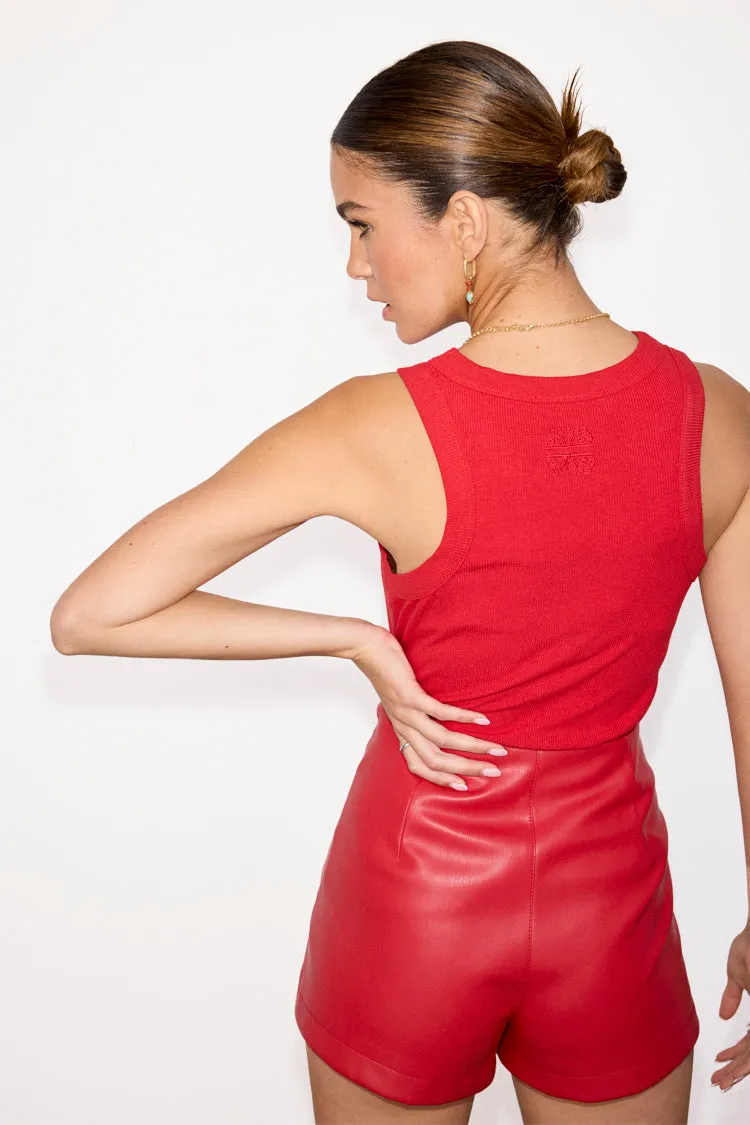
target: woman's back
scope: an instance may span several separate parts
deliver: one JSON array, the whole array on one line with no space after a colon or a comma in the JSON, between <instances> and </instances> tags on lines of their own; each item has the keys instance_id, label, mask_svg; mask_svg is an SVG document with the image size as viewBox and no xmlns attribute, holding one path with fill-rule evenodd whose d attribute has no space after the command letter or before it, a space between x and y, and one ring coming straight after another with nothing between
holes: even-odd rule
<instances>
[{"instance_id":1,"label":"woman's back","mask_svg":"<svg viewBox=\"0 0 750 1125\"><path fill-rule=\"evenodd\" d=\"M695 365L682 351L641 332L631 335L611 324L586 354L560 355L561 376L510 373L479 363L452 347L429 361L361 380L362 454L379 484L360 496L362 517L354 520L378 540L390 628L401 642L423 688L435 697L486 713L495 726L488 736L513 745L555 746L592 744L631 730L648 708L679 608L707 553L738 508L748 480L748 392L719 369ZM451 729L473 731L471 724L451 723Z\"/></svg>"}]
</instances>

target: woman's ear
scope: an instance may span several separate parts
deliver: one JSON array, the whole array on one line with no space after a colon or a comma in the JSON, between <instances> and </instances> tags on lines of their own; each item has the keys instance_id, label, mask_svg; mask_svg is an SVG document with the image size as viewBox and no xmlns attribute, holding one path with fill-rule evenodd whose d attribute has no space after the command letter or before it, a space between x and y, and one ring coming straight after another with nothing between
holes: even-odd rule
<instances>
[{"instance_id":1,"label":"woman's ear","mask_svg":"<svg viewBox=\"0 0 750 1125\"><path fill-rule=\"evenodd\" d=\"M486 203L474 193L463 189L454 193L449 202L447 213L453 222L456 242L464 257L471 261L481 252L487 240L489 229L489 219Z\"/></svg>"}]
</instances>

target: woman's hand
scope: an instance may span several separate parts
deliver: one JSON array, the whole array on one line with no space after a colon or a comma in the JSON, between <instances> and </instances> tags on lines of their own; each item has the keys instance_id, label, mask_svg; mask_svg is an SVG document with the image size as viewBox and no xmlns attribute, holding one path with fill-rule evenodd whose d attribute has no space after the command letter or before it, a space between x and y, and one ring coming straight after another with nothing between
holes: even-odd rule
<instances>
[{"instance_id":1,"label":"woman's hand","mask_svg":"<svg viewBox=\"0 0 750 1125\"><path fill-rule=\"evenodd\" d=\"M411 772L438 785L466 789L465 782L455 781L455 774L470 775L486 774L490 768L493 776L500 771L481 762L445 753L444 748L505 755L507 750L499 744L445 729L435 719L465 722L489 722L481 713L446 704L425 693L418 683L400 643L390 631L369 623L371 627L362 643L350 656L353 661L373 684L385 711L400 741L409 740L403 754Z\"/></svg>"},{"instance_id":2,"label":"woman's hand","mask_svg":"<svg viewBox=\"0 0 750 1125\"><path fill-rule=\"evenodd\" d=\"M722 1019L728 1019L735 1014L744 991L750 992L750 920L744 930L734 938L730 947L727 963L727 983L720 1002L719 1014ZM722 1090L727 1090L742 1078L750 1074L750 1025L748 1025L748 1032L735 1044L720 1051L715 1060L728 1064L711 1076L711 1085L720 1085Z\"/></svg>"}]
</instances>

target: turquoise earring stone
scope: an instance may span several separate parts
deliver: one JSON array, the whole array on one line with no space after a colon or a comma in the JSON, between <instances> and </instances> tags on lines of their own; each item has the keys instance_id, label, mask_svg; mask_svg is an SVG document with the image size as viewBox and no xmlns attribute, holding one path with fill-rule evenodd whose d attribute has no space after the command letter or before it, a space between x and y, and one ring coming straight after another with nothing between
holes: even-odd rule
<instances>
[{"instance_id":1,"label":"turquoise earring stone","mask_svg":"<svg viewBox=\"0 0 750 1125\"><path fill-rule=\"evenodd\" d=\"M473 291L469 290L466 294L466 299L468 303L472 302L474 296Z\"/></svg>"}]
</instances>

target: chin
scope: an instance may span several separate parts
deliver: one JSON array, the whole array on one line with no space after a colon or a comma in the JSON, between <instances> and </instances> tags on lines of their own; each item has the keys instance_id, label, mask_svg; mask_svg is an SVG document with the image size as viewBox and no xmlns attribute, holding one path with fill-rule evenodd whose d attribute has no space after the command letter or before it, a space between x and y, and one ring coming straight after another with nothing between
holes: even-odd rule
<instances>
[{"instance_id":1,"label":"chin","mask_svg":"<svg viewBox=\"0 0 750 1125\"><path fill-rule=\"evenodd\" d=\"M430 338L447 328L460 323L464 329L468 329L468 323L453 304L440 302L439 307L427 307L419 311L413 310L409 316L392 321L400 340L405 343L414 344Z\"/></svg>"},{"instance_id":2,"label":"chin","mask_svg":"<svg viewBox=\"0 0 750 1125\"><path fill-rule=\"evenodd\" d=\"M396 322L395 326L397 338L404 344L414 344L425 338L424 335L412 332L407 329L403 328Z\"/></svg>"},{"instance_id":3,"label":"chin","mask_svg":"<svg viewBox=\"0 0 750 1125\"><path fill-rule=\"evenodd\" d=\"M404 344L415 344L430 338L447 326L441 324L437 324L429 326L409 327L403 324L399 321L394 321L397 336Z\"/></svg>"}]
</instances>

